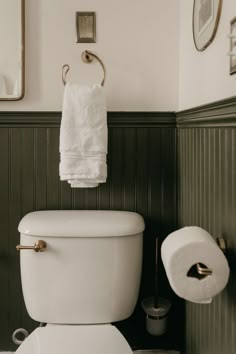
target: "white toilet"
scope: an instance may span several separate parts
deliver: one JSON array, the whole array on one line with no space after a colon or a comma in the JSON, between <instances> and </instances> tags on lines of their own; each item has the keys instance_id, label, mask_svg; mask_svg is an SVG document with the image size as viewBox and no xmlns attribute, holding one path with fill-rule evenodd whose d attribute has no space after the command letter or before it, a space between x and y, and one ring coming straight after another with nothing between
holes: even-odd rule
<instances>
[{"instance_id":1,"label":"white toilet","mask_svg":"<svg viewBox=\"0 0 236 354\"><path fill-rule=\"evenodd\" d=\"M132 350L126 340L115 326L110 323L128 318L132 313L136 304L139 290L142 264L142 250L144 223L143 218L138 214L132 212L112 211L41 211L28 214L20 221L21 244L17 246L21 253L21 273L23 293L27 310L31 318L39 322L47 323L46 327L37 327L17 350L17 354L130 354ZM39 240L44 242L34 245Z\"/></svg>"}]
</instances>

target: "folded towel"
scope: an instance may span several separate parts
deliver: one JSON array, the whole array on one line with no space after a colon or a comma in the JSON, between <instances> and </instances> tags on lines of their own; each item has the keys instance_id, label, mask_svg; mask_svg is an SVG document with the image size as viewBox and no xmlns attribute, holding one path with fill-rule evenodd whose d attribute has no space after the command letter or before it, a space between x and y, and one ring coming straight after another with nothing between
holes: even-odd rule
<instances>
[{"instance_id":1,"label":"folded towel","mask_svg":"<svg viewBox=\"0 0 236 354\"><path fill-rule=\"evenodd\" d=\"M101 85L85 86L80 86L76 84L67 83L65 87L60 134L60 154L61 158L60 165L60 179L68 181L72 187L97 187L99 183L103 183L106 181L107 173L106 157L107 151L107 122L105 97L103 89Z\"/></svg>"}]
</instances>

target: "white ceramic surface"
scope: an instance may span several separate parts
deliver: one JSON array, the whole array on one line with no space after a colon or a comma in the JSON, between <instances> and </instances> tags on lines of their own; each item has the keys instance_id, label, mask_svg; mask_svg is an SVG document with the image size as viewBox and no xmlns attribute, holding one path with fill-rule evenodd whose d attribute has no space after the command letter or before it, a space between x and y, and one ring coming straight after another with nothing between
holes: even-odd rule
<instances>
[{"instance_id":1,"label":"white ceramic surface","mask_svg":"<svg viewBox=\"0 0 236 354\"><path fill-rule=\"evenodd\" d=\"M53 210L49 211L38 211L27 214L21 221L18 228L20 233L33 236L58 237L112 237L133 235L142 232L144 229L144 222L142 216L134 212L95 210Z\"/></svg>"},{"instance_id":2,"label":"white ceramic surface","mask_svg":"<svg viewBox=\"0 0 236 354\"><path fill-rule=\"evenodd\" d=\"M153 350L137 350L132 352L135 354L135 353L138 354L149 354L147 353L154 354L180 354L180 352L174 351L169 351L155 350L151 351ZM15 352L0 352L3 354L11 354L9 353L13 354Z\"/></svg>"},{"instance_id":3,"label":"white ceramic surface","mask_svg":"<svg viewBox=\"0 0 236 354\"><path fill-rule=\"evenodd\" d=\"M18 354L65 354L65 353L76 354L79 352L86 354L92 354L96 353L105 354L132 354L132 350L125 339L115 326L105 324L107 325L76 326L50 325L43 327L35 329L24 343L19 348L16 352Z\"/></svg>"},{"instance_id":4,"label":"white ceramic surface","mask_svg":"<svg viewBox=\"0 0 236 354\"><path fill-rule=\"evenodd\" d=\"M108 323L125 319L131 315L136 304L139 290L140 282L142 261L143 221L139 225L142 229L133 228L136 234L122 237L119 230L119 236L115 236L117 224L117 220L113 215L109 220L111 213L95 213L96 217L89 221L95 224L89 236L82 237L80 226L80 217L76 222L79 237L57 237L37 236L48 244L45 252L39 253L32 251L21 251L21 273L23 293L28 313L35 320L41 322L63 324L85 324ZM99 216L105 223L105 215L112 237L108 237L108 228L106 237L97 237L95 225L99 224ZM32 245L36 239L28 234L21 234L21 244ZM121 224L123 214L125 223L127 223L127 212L117 212L118 219ZM49 216L44 222L44 229L47 230L47 222L51 223ZM140 221L141 216L135 214L135 219ZM52 215L49 211L43 214ZM60 220L53 215L54 220ZM66 214L70 219L70 212ZM57 231L58 225L54 224ZM24 225L26 231L28 225ZM94 238L92 231L96 234ZM84 221L82 222L84 228Z\"/></svg>"},{"instance_id":5,"label":"white ceramic surface","mask_svg":"<svg viewBox=\"0 0 236 354\"><path fill-rule=\"evenodd\" d=\"M135 354L180 354L180 352L175 351L171 351L170 349L170 351L154 350L137 350L132 352ZM0 352L3 354L12 354L15 352Z\"/></svg>"}]
</instances>

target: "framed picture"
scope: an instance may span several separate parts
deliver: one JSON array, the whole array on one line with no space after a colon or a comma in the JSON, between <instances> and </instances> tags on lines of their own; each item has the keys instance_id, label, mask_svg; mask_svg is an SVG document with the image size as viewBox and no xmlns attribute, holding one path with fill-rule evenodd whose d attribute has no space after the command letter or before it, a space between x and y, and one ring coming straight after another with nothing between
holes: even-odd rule
<instances>
[{"instance_id":1,"label":"framed picture","mask_svg":"<svg viewBox=\"0 0 236 354\"><path fill-rule=\"evenodd\" d=\"M231 26L231 30L230 45L230 73L231 75L236 73L236 17L230 22Z\"/></svg>"},{"instance_id":2,"label":"framed picture","mask_svg":"<svg viewBox=\"0 0 236 354\"><path fill-rule=\"evenodd\" d=\"M210 44L213 40L216 34L217 29L220 17L222 5L222 0L194 0L192 26L193 24L193 37L196 49L199 51L205 50Z\"/></svg>"}]
</instances>

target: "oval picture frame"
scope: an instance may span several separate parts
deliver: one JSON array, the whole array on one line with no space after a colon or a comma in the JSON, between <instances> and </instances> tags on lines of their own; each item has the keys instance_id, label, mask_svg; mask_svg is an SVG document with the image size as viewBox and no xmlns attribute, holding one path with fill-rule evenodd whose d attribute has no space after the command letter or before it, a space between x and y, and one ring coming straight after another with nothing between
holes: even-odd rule
<instances>
[{"instance_id":1,"label":"oval picture frame","mask_svg":"<svg viewBox=\"0 0 236 354\"><path fill-rule=\"evenodd\" d=\"M193 7L192 27L193 33L193 37L195 46L198 51L204 51L213 41L216 34L220 18L223 0L194 0Z\"/></svg>"}]
</instances>

